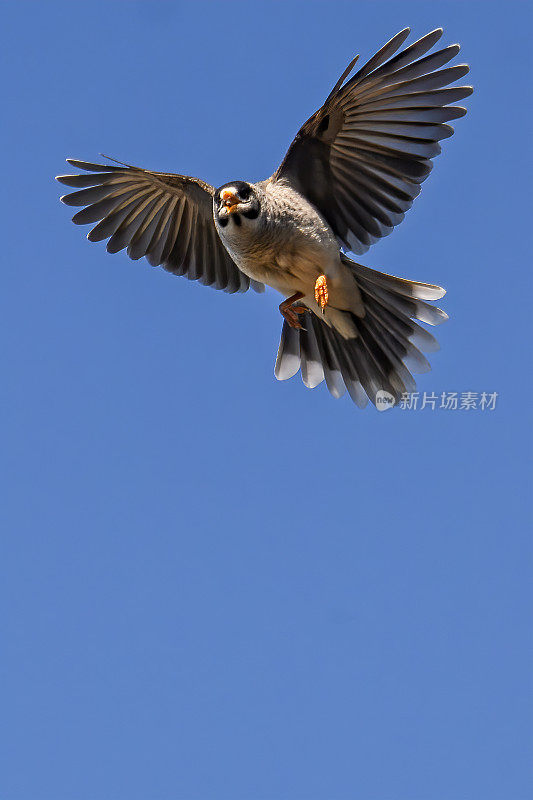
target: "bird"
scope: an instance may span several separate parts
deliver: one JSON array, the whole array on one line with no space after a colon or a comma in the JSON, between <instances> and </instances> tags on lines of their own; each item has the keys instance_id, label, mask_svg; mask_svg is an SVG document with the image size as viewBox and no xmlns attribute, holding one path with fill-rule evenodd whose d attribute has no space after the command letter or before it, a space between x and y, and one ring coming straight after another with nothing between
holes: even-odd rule
<instances>
[{"instance_id":1,"label":"bird","mask_svg":"<svg viewBox=\"0 0 533 800\"><path fill-rule=\"evenodd\" d=\"M365 254L372 244L393 231L411 207L441 150L439 142L454 134L449 122L464 115L467 109L453 104L471 95L473 87L454 84L469 72L468 64L447 65L461 50L457 43L434 51L444 29L435 29L402 49L411 29L405 28L394 36L355 72L358 55L349 63L321 107L303 124L272 177L258 182L233 180L216 189L199 178L141 168L104 156L112 165L67 159L67 163L83 172L57 176L56 180L77 190L60 198L68 206L84 206L72 217L75 224L97 223L86 236L91 242L107 240L107 252L114 253L124 249L133 260L145 257L150 264L229 293L272 288L284 297L279 306L283 321L274 374L281 381L292 377L300 370L303 383L312 389L324 381L335 399L347 393L359 408L387 397L391 406L417 387L413 375L431 369L425 354L440 349L436 339L420 322L434 326L449 318L445 312L432 304L446 293L440 286L402 278L359 264L350 256Z\"/></svg>"}]
</instances>

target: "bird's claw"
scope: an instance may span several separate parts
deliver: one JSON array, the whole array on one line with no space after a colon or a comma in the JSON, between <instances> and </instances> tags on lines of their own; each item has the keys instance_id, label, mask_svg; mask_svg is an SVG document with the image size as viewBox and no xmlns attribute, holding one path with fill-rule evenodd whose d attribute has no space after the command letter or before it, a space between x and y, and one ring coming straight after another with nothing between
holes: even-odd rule
<instances>
[{"instance_id":1,"label":"bird's claw","mask_svg":"<svg viewBox=\"0 0 533 800\"><path fill-rule=\"evenodd\" d=\"M300 306L301 307L289 308L285 309L282 313L284 318L292 328L299 329L304 329L299 319L299 314L304 313L306 309Z\"/></svg>"},{"instance_id":2,"label":"bird's claw","mask_svg":"<svg viewBox=\"0 0 533 800\"><path fill-rule=\"evenodd\" d=\"M315 283L315 299L317 303L320 307L323 313L328 303L329 296L328 291L327 279L325 275L320 275L317 279Z\"/></svg>"},{"instance_id":3,"label":"bird's claw","mask_svg":"<svg viewBox=\"0 0 533 800\"><path fill-rule=\"evenodd\" d=\"M302 292L298 292L293 295L282 302L279 307L280 312L283 317L292 328L299 329L304 329L299 320L299 315L305 313L308 309L302 305L292 305L304 296Z\"/></svg>"}]
</instances>

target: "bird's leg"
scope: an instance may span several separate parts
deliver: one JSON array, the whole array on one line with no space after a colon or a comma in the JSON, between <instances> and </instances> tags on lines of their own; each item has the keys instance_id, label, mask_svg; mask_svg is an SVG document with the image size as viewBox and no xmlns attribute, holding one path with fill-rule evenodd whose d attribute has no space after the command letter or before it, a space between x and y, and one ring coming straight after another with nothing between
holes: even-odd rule
<instances>
[{"instance_id":1,"label":"bird's leg","mask_svg":"<svg viewBox=\"0 0 533 800\"><path fill-rule=\"evenodd\" d=\"M328 292L327 279L325 275L320 275L317 279L315 285L315 299L317 303L320 307L323 313L325 312L325 308L328 303Z\"/></svg>"},{"instance_id":2,"label":"bird's leg","mask_svg":"<svg viewBox=\"0 0 533 800\"><path fill-rule=\"evenodd\" d=\"M279 306L279 310L281 314L291 327L298 329L302 329L302 326L299 321L298 315L304 313L307 309L306 307L301 305L297 306L293 306L294 303L301 299L305 295L301 292L296 292L296 293L283 301Z\"/></svg>"}]
</instances>

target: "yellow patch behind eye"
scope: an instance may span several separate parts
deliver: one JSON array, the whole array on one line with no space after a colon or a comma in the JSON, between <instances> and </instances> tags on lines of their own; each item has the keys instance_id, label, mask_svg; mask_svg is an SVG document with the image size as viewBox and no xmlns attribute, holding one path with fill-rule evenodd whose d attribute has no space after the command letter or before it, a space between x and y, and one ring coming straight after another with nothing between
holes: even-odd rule
<instances>
[{"instance_id":1,"label":"yellow patch behind eye","mask_svg":"<svg viewBox=\"0 0 533 800\"><path fill-rule=\"evenodd\" d=\"M220 195L222 200L225 201L233 199L236 196L237 192L235 187L228 187L222 190Z\"/></svg>"}]
</instances>

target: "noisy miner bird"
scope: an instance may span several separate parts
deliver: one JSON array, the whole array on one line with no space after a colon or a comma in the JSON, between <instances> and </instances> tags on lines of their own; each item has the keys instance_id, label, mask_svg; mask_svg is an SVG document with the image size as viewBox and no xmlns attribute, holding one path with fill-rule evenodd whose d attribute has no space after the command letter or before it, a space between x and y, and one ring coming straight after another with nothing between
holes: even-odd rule
<instances>
[{"instance_id":1,"label":"noisy miner bird","mask_svg":"<svg viewBox=\"0 0 533 800\"><path fill-rule=\"evenodd\" d=\"M216 189L198 178L149 170L125 164L101 165L67 158L68 163L90 174L58 175L59 182L80 189L61 198L68 206L86 206L73 217L75 224L98 223L86 237L92 242L108 239L107 250L113 254L125 248L132 260L145 256L151 265L161 265L168 271L230 293L271 286L285 297L279 308L284 319L275 371L278 380L290 378L300 369L304 385L313 388L325 380L331 395L339 398L346 390L360 408L384 392L396 399L416 388L412 375L431 368L422 352L438 350L436 339L413 319L435 326L448 318L444 312L426 302L440 299L446 291L438 286L391 276L354 262L344 251L361 254L401 222L433 166L431 159L440 153L439 140L452 136L453 128L444 123L465 115L465 108L449 105L472 94L471 86L449 86L469 72L466 64L443 68L461 49L455 44L426 55L444 33L438 28L399 52L410 31L408 27L396 35L350 78L358 56L348 65L321 108L304 123L273 176L256 184L236 179Z\"/></svg>"}]
</instances>

